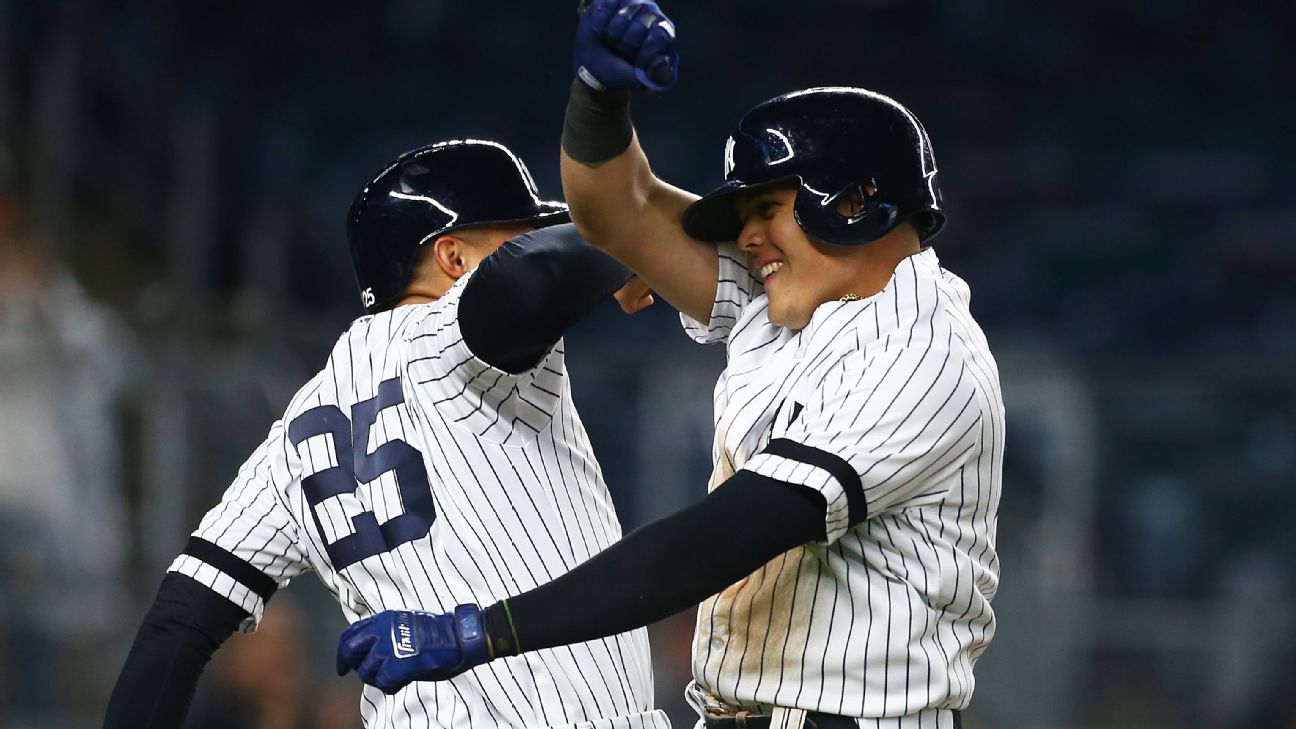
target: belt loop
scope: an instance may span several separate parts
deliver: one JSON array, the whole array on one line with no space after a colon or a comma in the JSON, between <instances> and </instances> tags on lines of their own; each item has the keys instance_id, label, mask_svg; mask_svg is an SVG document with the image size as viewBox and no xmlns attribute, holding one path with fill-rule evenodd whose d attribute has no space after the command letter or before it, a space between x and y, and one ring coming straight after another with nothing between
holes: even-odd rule
<instances>
[{"instance_id":1,"label":"belt loop","mask_svg":"<svg viewBox=\"0 0 1296 729\"><path fill-rule=\"evenodd\" d=\"M780 707L775 706L771 713L770 729L803 729L806 721L807 712L803 709L799 709Z\"/></svg>"},{"instance_id":2,"label":"belt loop","mask_svg":"<svg viewBox=\"0 0 1296 729\"><path fill-rule=\"evenodd\" d=\"M686 701L704 722L708 715L706 697L702 689L697 684L695 680L690 680L686 686L684 692L684 697Z\"/></svg>"}]
</instances>

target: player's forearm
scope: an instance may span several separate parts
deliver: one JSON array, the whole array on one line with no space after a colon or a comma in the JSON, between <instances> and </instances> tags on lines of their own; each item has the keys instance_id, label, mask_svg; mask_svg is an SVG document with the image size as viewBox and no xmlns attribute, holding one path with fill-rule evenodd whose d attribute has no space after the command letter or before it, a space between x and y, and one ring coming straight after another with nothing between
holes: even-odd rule
<instances>
[{"instance_id":1,"label":"player's forearm","mask_svg":"<svg viewBox=\"0 0 1296 729\"><path fill-rule=\"evenodd\" d=\"M635 246L633 221L640 219L648 210L648 195L643 182L636 179L635 174L630 168L634 166L633 154L627 153L596 168L592 168L573 160L564 152L561 161L564 195L570 206L571 217L581 234L594 245L615 255Z\"/></svg>"},{"instance_id":2,"label":"player's forearm","mask_svg":"<svg viewBox=\"0 0 1296 729\"><path fill-rule=\"evenodd\" d=\"M248 614L188 576L170 572L164 579L153 604L143 621L111 696L103 729L178 729L185 718L199 677L214 652Z\"/></svg>"},{"instance_id":3,"label":"player's forearm","mask_svg":"<svg viewBox=\"0 0 1296 729\"><path fill-rule=\"evenodd\" d=\"M561 164L565 196L571 208L572 219L586 238L627 265L668 302L694 319L708 321L715 301L718 261L714 246L691 239L681 227L683 212L698 197L657 179L637 141L628 105L632 94L646 90L663 91L674 84L678 58L674 48L674 27L651 2L635 6L634 23L649 30L633 40L609 35L618 24L610 22L609 13L619 12L608 3L594 4L582 15L574 54L579 78L573 82L563 128Z\"/></svg>"},{"instance_id":4,"label":"player's forearm","mask_svg":"<svg viewBox=\"0 0 1296 729\"><path fill-rule=\"evenodd\" d=\"M624 260L624 253L645 244L645 232L662 225L678 227L684 209L694 197L668 185L653 174L646 156L639 144L631 122L628 95L596 92L576 80L572 86L562 137L561 173L565 198L571 207L572 220L587 240Z\"/></svg>"},{"instance_id":5,"label":"player's forearm","mask_svg":"<svg viewBox=\"0 0 1296 729\"><path fill-rule=\"evenodd\" d=\"M824 536L824 500L808 490L743 471L693 507L641 528L557 580L508 600L508 610L499 602L484 611L489 632L498 656L590 640L638 628L690 607L749 574L790 548Z\"/></svg>"},{"instance_id":6,"label":"player's forearm","mask_svg":"<svg viewBox=\"0 0 1296 729\"><path fill-rule=\"evenodd\" d=\"M677 309L700 321L708 321L714 304L718 265L715 246L694 241L683 232L680 222L683 212L696 196L667 184L652 175L635 140L625 153L594 168L576 161L564 153L562 162L565 194L571 207L573 221L585 238L625 264L645 281L649 287Z\"/></svg>"},{"instance_id":7,"label":"player's forearm","mask_svg":"<svg viewBox=\"0 0 1296 729\"><path fill-rule=\"evenodd\" d=\"M561 173L565 198L571 207L572 220L588 241L611 252L634 244L633 233L651 201L651 190L660 183L652 173L646 157L636 141L630 117L628 94L596 93L579 81L574 81L565 117L562 138Z\"/></svg>"}]
</instances>

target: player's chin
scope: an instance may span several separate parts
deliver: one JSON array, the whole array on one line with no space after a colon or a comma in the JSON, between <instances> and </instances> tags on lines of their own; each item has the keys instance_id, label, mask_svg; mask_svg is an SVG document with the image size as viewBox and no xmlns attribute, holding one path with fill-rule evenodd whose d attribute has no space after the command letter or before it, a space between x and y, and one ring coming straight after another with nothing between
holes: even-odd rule
<instances>
[{"instance_id":1,"label":"player's chin","mask_svg":"<svg viewBox=\"0 0 1296 729\"><path fill-rule=\"evenodd\" d=\"M803 329L809 322L813 312L804 310L806 308L797 305L786 297L772 294L769 299L768 319L774 325L794 330Z\"/></svg>"}]
</instances>

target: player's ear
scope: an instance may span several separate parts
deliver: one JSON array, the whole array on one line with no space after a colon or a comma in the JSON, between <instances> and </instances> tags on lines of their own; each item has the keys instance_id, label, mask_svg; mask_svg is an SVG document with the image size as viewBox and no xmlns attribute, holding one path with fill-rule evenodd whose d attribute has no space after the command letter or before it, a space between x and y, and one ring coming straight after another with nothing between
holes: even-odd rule
<instances>
[{"instance_id":1,"label":"player's ear","mask_svg":"<svg viewBox=\"0 0 1296 729\"><path fill-rule=\"evenodd\" d=\"M468 272L471 268L470 258L466 255L468 244L464 239L454 235L441 235L432 244L432 253L438 267L452 280L456 281Z\"/></svg>"}]
</instances>

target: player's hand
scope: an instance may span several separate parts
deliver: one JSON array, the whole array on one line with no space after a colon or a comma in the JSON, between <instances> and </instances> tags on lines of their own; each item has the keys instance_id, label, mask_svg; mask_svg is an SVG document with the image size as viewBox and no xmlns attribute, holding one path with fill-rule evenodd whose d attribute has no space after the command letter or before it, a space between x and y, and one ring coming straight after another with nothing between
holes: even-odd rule
<instances>
[{"instance_id":1,"label":"player's hand","mask_svg":"<svg viewBox=\"0 0 1296 729\"><path fill-rule=\"evenodd\" d=\"M676 46L674 25L653 0L593 0L582 13L576 34L574 56L574 68L579 79L595 91L615 92L665 91L673 87L677 81L679 56Z\"/></svg>"},{"instance_id":2,"label":"player's hand","mask_svg":"<svg viewBox=\"0 0 1296 729\"><path fill-rule=\"evenodd\" d=\"M377 687L387 694L393 694L411 682L446 680L491 660L482 612L477 605L459 605L453 613L438 614L409 610L385 611L349 626L340 637L337 655L337 673L342 676L352 669L367 684Z\"/></svg>"},{"instance_id":3,"label":"player's hand","mask_svg":"<svg viewBox=\"0 0 1296 729\"><path fill-rule=\"evenodd\" d=\"M654 301L651 289L640 277L634 276L621 288L613 296L624 312L628 314L634 314L652 305Z\"/></svg>"}]
</instances>

